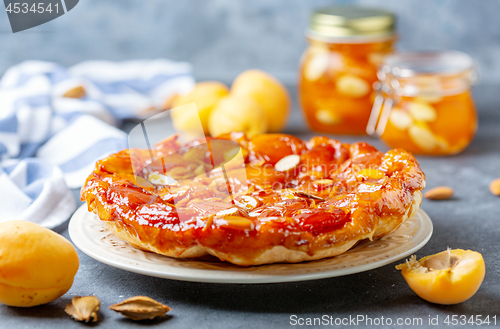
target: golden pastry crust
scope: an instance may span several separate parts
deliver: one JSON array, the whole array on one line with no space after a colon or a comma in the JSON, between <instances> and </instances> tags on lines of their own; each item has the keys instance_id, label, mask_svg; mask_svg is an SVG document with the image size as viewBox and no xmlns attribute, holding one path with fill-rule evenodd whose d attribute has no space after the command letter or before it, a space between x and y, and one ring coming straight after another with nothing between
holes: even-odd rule
<instances>
[{"instance_id":1,"label":"golden pastry crust","mask_svg":"<svg viewBox=\"0 0 500 329\"><path fill-rule=\"evenodd\" d=\"M131 161L143 162L126 150L99 161L82 189L82 200L87 201L89 211L93 211L120 237L140 249L178 258L191 258L211 254L222 260L243 266L284 262L293 263L331 257L345 252L360 240L377 238L392 232L418 211L422 199L421 192L425 185L425 177L413 155L403 150L392 150L383 154L366 143L346 144L323 137L316 137L306 142L290 135L278 134L259 135L249 140L243 134L233 133L218 138L237 141L245 152L248 187L234 192L236 197L234 204L218 192L220 172L214 171L207 180L196 179L175 186L138 184ZM284 173L276 171L273 166L281 159L292 154L300 156L299 166ZM174 137L156 146L155 152L165 152L165 146L177 143ZM173 164L168 170L180 171ZM177 196L177 202L174 206L173 195ZM182 168L182 161L177 164Z\"/></svg>"}]
</instances>

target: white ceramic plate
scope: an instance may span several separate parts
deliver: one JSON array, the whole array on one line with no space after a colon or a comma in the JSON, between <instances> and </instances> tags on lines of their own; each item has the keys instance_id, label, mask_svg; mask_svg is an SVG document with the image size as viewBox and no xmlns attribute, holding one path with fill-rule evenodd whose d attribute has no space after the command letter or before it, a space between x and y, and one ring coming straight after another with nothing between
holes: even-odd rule
<instances>
[{"instance_id":1,"label":"white ceramic plate","mask_svg":"<svg viewBox=\"0 0 500 329\"><path fill-rule=\"evenodd\" d=\"M221 262L214 258L209 260L176 259L138 250L111 232L104 223L100 221L96 215L87 211L87 205L83 204L75 213L69 224L69 235L78 248L91 257L101 262L120 269L151 276L186 281L222 283L268 283L300 281L333 277L357 273L377 268L391 263L406 257L414 253L426 244L432 235L433 227L431 220L423 210L419 210L418 214L407 221L396 231L380 239L371 242L365 241L345 253L335 257L321 260L294 264L276 264L246 267L240 267L229 263Z\"/></svg>"}]
</instances>

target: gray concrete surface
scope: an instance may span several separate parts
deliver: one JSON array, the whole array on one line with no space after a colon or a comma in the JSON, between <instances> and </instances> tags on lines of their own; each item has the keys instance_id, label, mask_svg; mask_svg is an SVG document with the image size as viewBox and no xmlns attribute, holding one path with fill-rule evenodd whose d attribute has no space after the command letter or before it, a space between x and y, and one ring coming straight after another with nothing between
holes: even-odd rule
<instances>
[{"instance_id":1,"label":"gray concrete surface","mask_svg":"<svg viewBox=\"0 0 500 329\"><path fill-rule=\"evenodd\" d=\"M423 301L411 291L393 264L369 271L349 276L303 282L276 284L242 285L191 283L149 277L120 270L100 263L79 252L81 266L70 291L58 300L43 306L24 309L0 305L0 329L36 328L51 329L84 328L85 326L68 318L63 309L73 296L94 294L100 298L102 305L99 323L91 325L101 328L139 328L148 326L162 328L282 328L295 327L290 324L290 316L307 317L320 317L326 314L335 318L346 318L362 315L372 318L390 318L395 324L398 319L422 319L422 325L409 326L419 328L454 327L444 325L445 317L455 315L466 315L468 320L471 315L497 316L497 327L500 323L500 259L498 255L500 231L500 198L492 195L487 188L491 180L500 176L500 132L499 85L479 85L475 91L480 117L479 131L473 143L464 153L449 157L418 157L423 169L427 176L428 188L447 184L455 189L456 195L453 199L439 202L424 200L422 207L433 220L434 234L428 244L416 253L419 257L442 251L449 247L475 250L483 254L486 264L486 277L480 289L474 297L460 305L446 306L436 305ZM168 317L144 323L136 323L123 318L106 307L134 295L146 295L165 303L173 308ZM311 135L303 124L300 112L295 107L288 131L302 137ZM387 148L377 141L366 137L349 138L339 137L343 141L367 140L383 149ZM429 326L429 318L439 318L439 326ZM65 225L58 229L67 239L68 235ZM458 328L476 327L468 324Z\"/></svg>"}]
</instances>

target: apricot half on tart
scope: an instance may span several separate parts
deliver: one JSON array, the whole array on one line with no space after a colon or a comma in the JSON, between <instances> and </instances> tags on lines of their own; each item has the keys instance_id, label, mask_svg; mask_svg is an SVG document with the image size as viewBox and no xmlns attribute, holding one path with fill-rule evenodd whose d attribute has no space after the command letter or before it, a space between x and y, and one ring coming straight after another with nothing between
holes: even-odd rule
<instances>
[{"instance_id":1,"label":"apricot half on tart","mask_svg":"<svg viewBox=\"0 0 500 329\"><path fill-rule=\"evenodd\" d=\"M416 256L413 255L407 262L396 266L396 269L401 270L404 278L412 290L419 296L425 300L434 303L447 305L460 303L465 301L472 297L477 291L483 281L485 274L485 264L482 255L476 251L456 249L452 250L449 249L440 253L425 257L417 261Z\"/></svg>"},{"instance_id":2,"label":"apricot half on tart","mask_svg":"<svg viewBox=\"0 0 500 329\"><path fill-rule=\"evenodd\" d=\"M174 136L159 143L151 150L130 149L122 151L98 162L83 188L81 198L87 202L89 211L96 213L116 235L141 249L176 258L192 258L209 254L234 264L246 266L282 262L293 263L335 256L347 251L360 240L382 237L392 232L418 211L422 197L421 192L425 185L425 177L413 155L400 149L383 152L366 143L345 144L326 137L315 137L307 141L285 134L261 134L249 138L243 133L233 132L214 138L207 138L205 142L193 141L186 143ZM238 161L231 157L238 154Z\"/></svg>"}]
</instances>

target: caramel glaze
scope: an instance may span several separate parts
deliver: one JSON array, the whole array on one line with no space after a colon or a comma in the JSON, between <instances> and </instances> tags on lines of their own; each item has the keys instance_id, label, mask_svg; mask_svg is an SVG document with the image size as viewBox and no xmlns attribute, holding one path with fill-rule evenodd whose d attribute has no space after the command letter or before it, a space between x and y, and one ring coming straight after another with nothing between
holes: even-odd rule
<instances>
[{"instance_id":1,"label":"caramel glaze","mask_svg":"<svg viewBox=\"0 0 500 329\"><path fill-rule=\"evenodd\" d=\"M413 192L423 190L425 177L413 155L401 149L392 150L383 154L367 143L344 144L326 137L315 137L305 142L291 135L279 134L258 135L249 140L241 133L233 133L217 137L238 142L244 151L249 188L236 191L233 202L219 190L220 185L213 185L213 177L221 177L217 170L206 180L197 178L175 187L163 185L143 184L139 185L133 172L131 161L142 162L140 152L131 156L131 151L125 150L99 161L81 190L81 200L87 202L89 211L93 211L104 221L114 221L118 228L126 230L146 245L154 245L157 250L177 257L188 247L199 246L245 259L251 264L251 260L270 248L281 245L289 249L302 251L312 255L319 250L357 239L372 237L381 219L389 217L402 218L413 203ZM301 165L286 172L277 172L273 165L282 158L292 154L300 155ZM154 152L161 155L171 149L180 150L182 146L172 137L158 144ZM223 218L228 215L246 218L250 226L233 226ZM357 174L366 167L383 172L382 178L373 178ZM306 195L313 195L320 198L311 198ZM179 201L174 206L174 198ZM246 265L241 260L237 264Z\"/></svg>"}]
</instances>

